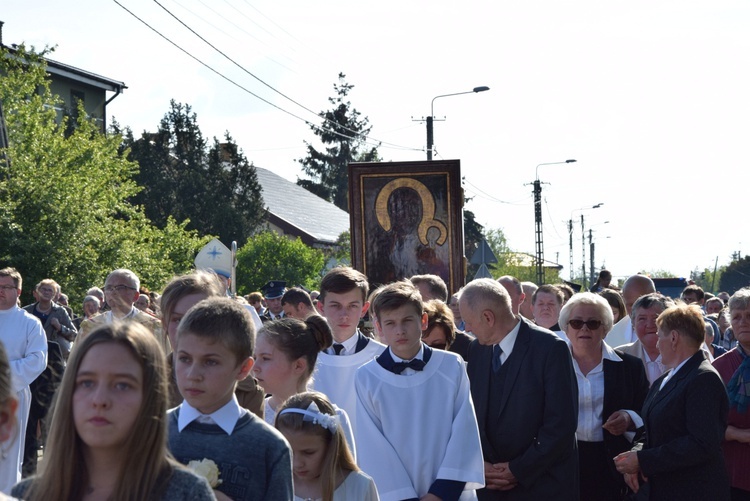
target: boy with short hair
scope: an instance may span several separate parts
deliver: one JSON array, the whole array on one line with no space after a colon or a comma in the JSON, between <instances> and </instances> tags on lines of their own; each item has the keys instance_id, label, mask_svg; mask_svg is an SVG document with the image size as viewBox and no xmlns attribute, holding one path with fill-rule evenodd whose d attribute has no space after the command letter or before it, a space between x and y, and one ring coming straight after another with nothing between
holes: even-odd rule
<instances>
[{"instance_id":1,"label":"boy with short hair","mask_svg":"<svg viewBox=\"0 0 750 501\"><path fill-rule=\"evenodd\" d=\"M174 362L178 388L185 399L181 405L168 413L169 433L169 448L176 459L185 465L192 460L210 459L219 469L221 483L215 488L235 500L290 500L293 496L291 450L282 435L253 414L240 407L234 393L237 383L247 377L252 368L255 337L254 323L248 311L240 304L226 297L213 297L201 301L188 311L178 327Z\"/></svg>"},{"instance_id":2,"label":"boy with short hair","mask_svg":"<svg viewBox=\"0 0 750 501\"><path fill-rule=\"evenodd\" d=\"M453 353L432 349L421 342L422 331L428 323L418 290L409 282L398 282L385 287L374 301L373 307L381 334L388 347L378 358L364 365L357 371L355 379L358 413L358 426L355 432L360 467L375 480L381 500L441 500L476 499L475 490L484 486L484 464L476 418L470 395L469 381L463 361Z\"/></svg>"},{"instance_id":3,"label":"boy with short hair","mask_svg":"<svg viewBox=\"0 0 750 501\"><path fill-rule=\"evenodd\" d=\"M369 287L366 276L350 267L336 267L327 273L322 281L317 304L318 311L326 318L331 328L334 342L332 347L320 353L313 376L313 389L327 395L330 400L348 414L352 428L356 431L356 399L354 387L354 374L359 367L373 359L385 349L384 345L366 337L357 328L361 317L365 315L369 306L367 299Z\"/></svg>"}]
</instances>

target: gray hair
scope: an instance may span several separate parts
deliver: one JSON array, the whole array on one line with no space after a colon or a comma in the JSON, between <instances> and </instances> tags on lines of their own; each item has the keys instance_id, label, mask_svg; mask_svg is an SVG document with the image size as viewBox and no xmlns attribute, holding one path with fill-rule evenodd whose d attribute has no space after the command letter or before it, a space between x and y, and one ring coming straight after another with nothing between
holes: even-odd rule
<instances>
[{"instance_id":1,"label":"gray hair","mask_svg":"<svg viewBox=\"0 0 750 501\"><path fill-rule=\"evenodd\" d=\"M105 283L109 281L111 277L121 277L131 282L131 286L136 290L140 290L140 281L138 277L135 273L128 269L120 268L122 269L116 269L109 273L105 281Z\"/></svg>"},{"instance_id":2,"label":"gray hair","mask_svg":"<svg viewBox=\"0 0 750 501\"><path fill-rule=\"evenodd\" d=\"M86 304L88 302L95 302L98 306L102 305L100 303L100 299L97 297L93 295L88 295L84 298L83 303L84 304Z\"/></svg>"},{"instance_id":3,"label":"gray hair","mask_svg":"<svg viewBox=\"0 0 750 501\"><path fill-rule=\"evenodd\" d=\"M614 317L609 303L600 295L589 292L574 294L562 308L559 317L559 324L563 331L567 331L568 322L575 308L581 305L588 305L597 307L599 319L602 323L605 329L605 334L611 330L614 324Z\"/></svg>"},{"instance_id":4,"label":"gray hair","mask_svg":"<svg viewBox=\"0 0 750 501\"><path fill-rule=\"evenodd\" d=\"M633 305L631 312L631 319L634 323L637 314L638 309L648 309L656 305L661 305L662 311L675 305L675 302L670 297L657 293L651 293L639 297Z\"/></svg>"},{"instance_id":5,"label":"gray hair","mask_svg":"<svg viewBox=\"0 0 750 501\"><path fill-rule=\"evenodd\" d=\"M459 291L459 301L466 302L474 311L479 310L490 309L497 312L512 315L510 296L504 286L492 279L486 278L482 278L473 280Z\"/></svg>"},{"instance_id":6,"label":"gray hair","mask_svg":"<svg viewBox=\"0 0 750 501\"><path fill-rule=\"evenodd\" d=\"M747 309L750 305L750 287L745 287L735 292L730 298L728 302L729 308L730 313L735 310L743 310Z\"/></svg>"}]
</instances>

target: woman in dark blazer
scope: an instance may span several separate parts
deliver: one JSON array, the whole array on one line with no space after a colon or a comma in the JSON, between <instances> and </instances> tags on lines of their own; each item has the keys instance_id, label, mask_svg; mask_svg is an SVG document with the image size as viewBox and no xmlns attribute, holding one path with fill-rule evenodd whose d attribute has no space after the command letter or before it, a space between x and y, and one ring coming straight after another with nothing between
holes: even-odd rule
<instances>
[{"instance_id":1,"label":"woman in dark blazer","mask_svg":"<svg viewBox=\"0 0 750 501\"><path fill-rule=\"evenodd\" d=\"M649 494L648 499L657 500L694 499L729 500L729 480L721 449L727 425L728 399L724 384L700 347L704 339L705 325L700 308L696 306L678 305L667 309L657 318L658 336L657 345L664 365L670 369L653 383L646 399L642 412L645 428L645 437L641 449L621 454L615 458L616 467L625 477L626 482L635 490L639 490L639 481L648 486Z\"/></svg>"},{"instance_id":2,"label":"woman in dark blazer","mask_svg":"<svg viewBox=\"0 0 750 501\"><path fill-rule=\"evenodd\" d=\"M561 310L559 322L569 339L578 386L578 426L577 431L580 479L580 500L585 501L612 501L624 499L628 491L622 476L616 471L613 459L616 455L631 448L634 431L643 424L638 412L641 408L648 390L648 383L643 364L638 358L613 349L603 341L613 324L613 312L607 301L598 294L582 293L573 296Z\"/></svg>"}]
</instances>

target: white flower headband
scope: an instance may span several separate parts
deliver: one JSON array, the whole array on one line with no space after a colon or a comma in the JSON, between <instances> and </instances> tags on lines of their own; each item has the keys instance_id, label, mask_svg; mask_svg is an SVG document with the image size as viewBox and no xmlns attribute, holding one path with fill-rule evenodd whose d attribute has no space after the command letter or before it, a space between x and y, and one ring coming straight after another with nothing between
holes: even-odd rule
<instances>
[{"instance_id":1,"label":"white flower headband","mask_svg":"<svg viewBox=\"0 0 750 501\"><path fill-rule=\"evenodd\" d=\"M293 408L287 408L281 411L280 415L288 413L296 413L304 415L303 421L311 422L329 430L332 433L336 433L339 423L339 419L338 415L332 415L320 412L320 411L317 405L313 400L310 404L307 409Z\"/></svg>"}]
</instances>

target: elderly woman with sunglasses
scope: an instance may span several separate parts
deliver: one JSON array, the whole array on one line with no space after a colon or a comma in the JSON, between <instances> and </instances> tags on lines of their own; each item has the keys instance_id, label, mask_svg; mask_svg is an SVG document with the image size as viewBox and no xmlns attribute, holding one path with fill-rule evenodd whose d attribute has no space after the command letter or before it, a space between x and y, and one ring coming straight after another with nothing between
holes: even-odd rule
<instances>
[{"instance_id":1,"label":"elderly woman with sunglasses","mask_svg":"<svg viewBox=\"0 0 750 501\"><path fill-rule=\"evenodd\" d=\"M612 309L604 298L596 294L585 292L574 295L560 311L559 323L569 340L578 387L579 401L577 437L578 441L581 500L624 500L628 490L612 459L618 454L630 449L634 431L644 424L637 413L641 409L649 387L643 364L638 358L613 349L603 341L613 324Z\"/></svg>"}]
</instances>

